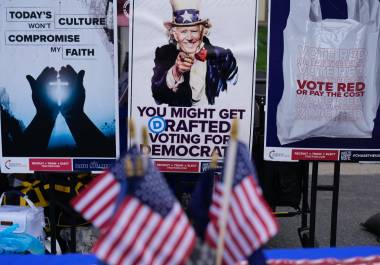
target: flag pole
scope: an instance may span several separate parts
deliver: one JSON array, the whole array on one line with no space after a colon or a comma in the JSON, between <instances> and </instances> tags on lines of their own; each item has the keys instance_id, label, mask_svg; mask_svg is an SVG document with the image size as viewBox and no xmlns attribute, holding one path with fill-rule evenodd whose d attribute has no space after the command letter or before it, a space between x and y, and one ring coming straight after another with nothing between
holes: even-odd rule
<instances>
[{"instance_id":1,"label":"flag pole","mask_svg":"<svg viewBox=\"0 0 380 265\"><path fill-rule=\"evenodd\" d=\"M124 170L127 177L131 177L135 175L136 175L136 170L129 155L127 155L124 159ZM132 118L128 119L127 123L129 134L129 136L131 140L131 145L132 147L135 143L136 133L134 122Z\"/></svg>"},{"instance_id":2,"label":"flag pole","mask_svg":"<svg viewBox=\"0 0 380 265\"><path fill-rule=\"evenodd\" d=\"M147 127L145 126L143 126L142 129L142 154L144 155L148 155L149 142L148 131Z\"/></svg>"},{"instance_id":3,"label":"flag pole","mask_svg":"<svg viewBox=\"0 0 380 265\"><path fill-rule=\"evenodd\" d=\"M210 168L213 169L217 169L218 164L218 160L219 158L216 150L214 149L212 153L211 162Z\"/></svg>"},{"instance_id":4,"label":"flag pole","mask_svg":"<svg viewBox=\"0 0 380 265\"><path fill-rule=\"evenodd\" d=\"M124 167L125 173L127 177L131 177L135 175L135 171L131 158L127 155L125 159L124 160Z\"/></svg>"},{"instance_id":5,"label":"flag pole","mask_svg":"<svg viewBox=\"0 0 380 265\"><path fill-rule=\"evenodd\" d=\"M216 265L220 265L222 264L224 248L224 242L226 231L227 225L227 221L231 191L235 169L235 165L237 149L238 127L238 123L235 118L232 123L231 132L231 136L228 148L224 167L223 178L224 185L223 189L222 210L221 215L219 219L219 234L217 248Z\"/></svg>"},{"instance_id":6,"label":"flag pole","mask_svg":"<svg viewBox=\"0 0 380 265\"><path fill-rule=\"evenodd\" d=\"M141 154L142 160L142 164L144 171L145 172L148 167L149 153L148 148L149 150L149 141L148 130L146 126L143 126L141 130L142 138Z\"/></svg>"},{"instance_id":7,"label":"flag pole","mask_svg":"<svg viewBox=\"0 0 380 265\"><path fill-rule=\"evenodd\" d=\"M134 143L135 145L136 131L134 122L132 118L130 118L127 122L128 129L129 133L129 136L131 140L131 145L132 147Z\"/></svg>"}]
</instances>

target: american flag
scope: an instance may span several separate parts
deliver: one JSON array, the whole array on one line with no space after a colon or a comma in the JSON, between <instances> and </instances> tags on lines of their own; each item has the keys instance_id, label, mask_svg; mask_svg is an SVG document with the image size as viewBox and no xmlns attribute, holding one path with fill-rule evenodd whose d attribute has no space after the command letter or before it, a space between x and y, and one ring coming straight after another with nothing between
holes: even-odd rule
<instances>
[{"instance_id":1,"label":"american flag","mask_svg":"<svg viewBox=\"0 0 380 265\"><path fill-rule=\"evenodd\" d=\"M379 265L380 263L380 256L370 256L366 257L354 257L346 259L329 258L313 259L283 259L285 260L279 259L271 259L267 261L267 265Z\"/></svg>"},{"instance_id":2,"label":"american flag","mask_svg":"<svg viewBox=\"0 0 380 265\"><path fill-rule=\"evenodd\" d=\"M195 233L181 207L174 197L164 179L149 160L145 176L139 177L131 177L127 179L127 191L124 199L118 208L114 217L110 223L108 233L101 235L94 247L93 251L98 258L111 265L120 264L128 265L137 264L184 264L191 252L195 244Z\"/></svg>"},{"instance_id":3,"label":"american flag","mask_svg":"<svg viewBox=\"0 0 380 265\"><path fill-rule=\"evenodd\" d=\"M118 160L111 169L98 176L92 181L89 184L83 191L71 201L71 205L77 212L81 214L83 218L89 221L103 233L107 231L109 223L115 212L122 195L121 192L125 183L125 173L124 166L121 160ZM140 152L135 144L128 151L126 155L134 157Z\"/></svg>"},{"instance_id":4,"label":"american flag","mask_svg":"<svg viewBox=\"0 0 380 265\"><path fill-rule=\"evenodd\" d=\"M102 232L106 231L110 220L115 210L116 201L121 189L121 185L116 179L114 174L111 170L98 176L76 197L71 201L73 207L76 211L82 215L82 217L89 221Z\"/></svg>"},{"instance_id":5,"label":"american flag","mask_svg":"<svg viewBox=\"0 0 380 265\"><path fill-rule=\"evenodd\" d=\"M236 156L235 161L235 167L231 193L231 199L229 203L229 207L226 232L224 241L223 264L234 264L245 259L277 233L278 229L278 225L262 195L262 192L255 179L255 170L252 164L248 150L242 143L238 143ZM206 233L206 240L212 247L216 247L218 242L220 221L219 217L222 211L223 189L223 182L218 182L213 193L212 202L209 212L210 220Z\"/></svg>"}]
</instances>

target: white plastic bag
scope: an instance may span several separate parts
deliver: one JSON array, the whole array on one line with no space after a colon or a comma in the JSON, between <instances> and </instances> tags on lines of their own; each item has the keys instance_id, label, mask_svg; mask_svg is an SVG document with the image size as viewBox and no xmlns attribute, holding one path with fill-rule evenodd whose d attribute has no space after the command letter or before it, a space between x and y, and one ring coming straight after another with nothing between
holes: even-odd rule
<instances>
[{"instance_id":1,"label":"white plastic bag","mask_svg":"<svg viewBox=\"0 0 380 265\"><path fill-rule=\"evenodd\" d=\"M44 245L44 231L43 229L45 225L44 216L44 211L42 207L37 207L26 196L22 196L27 203L30 207L7 205L1 206L5 193L3 193L0 198L0 232L12 225L16 224L19 226L12 233L25 233L30 235L36 238Z\"/></svg>"},{"instance_id":2,"label":"white plastic bag","mask_svg":"<svg viewBox=\"0 0 380 265\"><path fill-rule=\"evenodd\" d=\"M378 75L379 63L379 0L347 0L348 12L348 19L328 19L322 20L319 0L290 0L290 12L284 34L284 47L283 66L284 88L283 94L277 110L277 132L279 140L282 145L313 137L366 138L371 138L380 97Z\"/></svg>"}]
</instances>

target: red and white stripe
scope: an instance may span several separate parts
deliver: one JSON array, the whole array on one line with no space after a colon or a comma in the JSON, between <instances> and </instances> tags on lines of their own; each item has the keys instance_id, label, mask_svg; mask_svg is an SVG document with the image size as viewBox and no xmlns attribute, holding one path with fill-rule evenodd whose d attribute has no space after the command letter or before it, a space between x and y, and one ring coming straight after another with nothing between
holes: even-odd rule
<instances>
[{"instance_id":1,"label":"red and white stripe","mask_svg":"<svg viewBox=\"0 0 380 265\"><path fill-rule=\"evenodd\" d=\"M165 218L153 211L147 206L132 196L127 196L121 205L111 222L109 232L101 236L92 250L98 258L111 265L129 265L136 264L173 265L184 264L187 259L190 255L195 243L195 234L186 216L177 201L171 210Z\"/></svg>"},{"instance_id":2,"label":"red and white stripe","mask_svg":"<svg viewBox=\"0 0 380 265\"><path fill-rule=\"evenodd\" d=\"M111 172L107 172L95 178L78 196L73 199L71 203L74 209L78 212L87 220L92 222L95 227L99 228L102 232L106 231L109 222L114 213L116 204L117 197L120 192L121 186L119 182L115 178Z\"/></svg>"},{"instance_id":3,"label":"red and white stripe","mask_svg":"<svg viewBox=\"0 0 380 265\"><path fill-rule=\"evenodd\" d=\"M224 242L225 248L223 254L223 260L225 264L236 264L236 262L244 260L277 233L278 229L278 224L273 216L269 207L263 198L261 190L256 183L255 179L251 176L245 178L237 185L232 188L231 199L229 207L229 213L227 221L227 228ZM223 183L219 182L213 194L212 202L209 213L210 217L210 222L207 228L206 239L212 247L216 247L219 233L219 217L221 213L221 208L223 196Z\"/></svg>"},{"instance_id":4,"label":"red and white stripe","mask_svg":"<svg viewBox=\"0 0 380 265\"><path fill-rule=\"evenodd\" d=\"M281 259L271 259L267 261L267 265L379 265L380 263L380 256L371 256L367 257L357 257L341 260L333 258L317 259L303 259L299 260Z\"/></svg>"}]
</instances>

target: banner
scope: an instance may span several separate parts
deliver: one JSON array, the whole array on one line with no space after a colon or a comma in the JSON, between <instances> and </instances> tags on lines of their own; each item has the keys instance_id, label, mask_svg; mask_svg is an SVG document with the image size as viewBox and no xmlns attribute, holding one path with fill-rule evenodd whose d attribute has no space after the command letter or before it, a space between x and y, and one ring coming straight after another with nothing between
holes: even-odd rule
<instances>
[{"instance_id":1,"label":"banner","mask_svg":"<svg viewBox=\"0 0 380 265\"><path fill-rule=\"evenodd\" d=\"M130 50L129 116L135 120L138 128L144 126L148 127L150 144L147 150L160 170L167 172L200 172L207 168L214 149L220 158L224 157L230 133L232 119L239 119L239 138L252 148L252 141L254 97L255 55L257 24L257 2L250 0L231 1L227 0L213 1L187 0L166 0L158 1L138 0L130 2ZM128 144L134 144L130 138Z\"/></svg>"},{"instance_id":2,"label":"banner","mask_svg":"<svg viewBox=\"0 0 380 265\"><path fill-rule=\"evenodd\" d=\"M119 153L118 132L117 64L116 33L116 1L108 0L37 0L33 1L23 0L1 0L0 5L0 83L1 122L1 172L60 171L99 171L109 167Z\"/></svg>"},{"instance_id":3,"label":"banner","mask_svg":"<svg viewBox=\"0 0 380 265\"><path fill-rule=\"evenodd\" d=\"M325 1L270 0L269 51L267 95L266 133L264 156L266 160L280 161L303 160L352 161L374 161L380 154L380 140L378 111L380 95L380 67L379 63L380 53L380 6L378 0L366 0L362 1L350 0Z\"/></svg>"}]
</instances>

